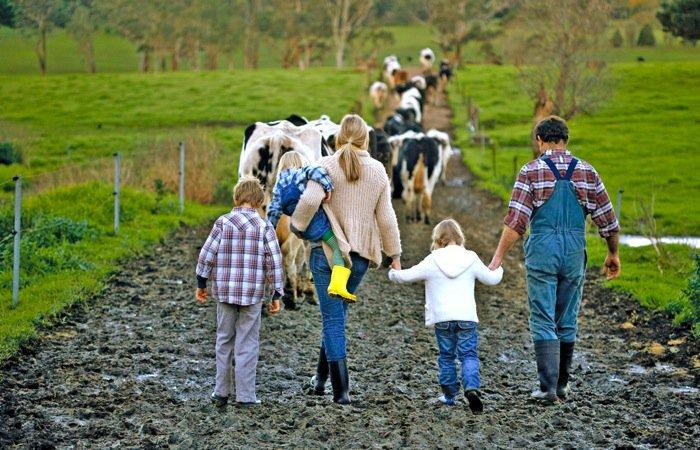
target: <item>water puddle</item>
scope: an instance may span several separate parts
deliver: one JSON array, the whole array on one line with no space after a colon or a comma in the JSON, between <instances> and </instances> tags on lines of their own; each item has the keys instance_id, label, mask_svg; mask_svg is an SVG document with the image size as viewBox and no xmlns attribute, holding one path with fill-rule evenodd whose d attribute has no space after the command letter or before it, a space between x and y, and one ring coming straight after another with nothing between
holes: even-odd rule
<instances>
[{"instance_id":1,"label":"water puddle","mask_svg":"<svg viewBox=\"0 0 700 450\"><path fill-rule=\"evenodd\" d=\"M683 395L688 394L696 394L700 391L698 388L687 386L683 386L679 387L669 387L668 390L670 393Z\"/></svg>"},{"instance_id":2,"label":"water puddle","mask_svg":"<svg viewBox=\"0 0 700 450\"><path fill-rule=\"evenodd\" d=\"M629 382L615 375L613 375L609 377L608 381L611 383L617 383L625 385L627 385Z\"/></svg>"},{"instance_id":3,"label":"water puddle","mask_svg":"<svg viewBox=\"0 0 700 450\"><path fill-rule=\"evenodd\" d=\"M160 375L157 373L151 373L147 374L141 374L136 376L136 379L138 382L142 382L152 378L156 378Z\"/></svg>"},{"instance_id":4,"label":"water puddle","mask_svg":"<svg viewBox=\"0 0 700 450\"><path fill-rule=\"evenodd\" d=\"M669 236L659 238L658 241L663 244L677 244L686 245L696 249L700 247L700 237L684 236ZM624 235L620 235L620 243L630 247L637 247L650 246L656 241L641 235Z\"/></svg>"},{"instance_id":5,"label":"water puddle","mask_svg":"<svg viewBox=\"0 0 700 450\"><path fill-rule=\"evenodd\" d=\"M628 373L633 374L639 375L640 374L646 374L649 372L644 367L637 365L631 365L629 369L628 368Z\"/></svg>"}]
</instances>

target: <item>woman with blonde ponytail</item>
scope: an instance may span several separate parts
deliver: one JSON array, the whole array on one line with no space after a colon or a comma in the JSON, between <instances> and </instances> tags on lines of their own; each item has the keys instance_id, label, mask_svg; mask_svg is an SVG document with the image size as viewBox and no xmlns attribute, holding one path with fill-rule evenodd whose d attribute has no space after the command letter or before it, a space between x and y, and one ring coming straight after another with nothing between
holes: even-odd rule
<instances>
[{"instance_id":1,"label":"woman with blonde ponytail","mask_svg":"<svg viewBox=\"0 0 700 450\"><path fill-rule=\"evenodd\" d=\"M372 159L368 152L369 138L367 124L360 116L352 114L343 118L336 139L336 145L339 150L334 155L321 159L317 164L326 170L332 181L334 188L329 199L321 184L310 180L294 211L292 218L292 228L304 233L320 206L325 211L341 252L352 269L346 289L354 295L370 265L380 267L383 251L392 258L392 268L400 270L401 245L397 220L391 202L391 187L384 167L379 161ZM342 404L350 403L348 392L349 382L346 360L346 340L345 333L348 303L327 294L331 279L332 250L324 244L312 244L310 264L319 301L323 325L322 339L316 373L312 380L311 394L324 395L325 385L330 373L334 402Z\"/></svg>"}]
</instances>

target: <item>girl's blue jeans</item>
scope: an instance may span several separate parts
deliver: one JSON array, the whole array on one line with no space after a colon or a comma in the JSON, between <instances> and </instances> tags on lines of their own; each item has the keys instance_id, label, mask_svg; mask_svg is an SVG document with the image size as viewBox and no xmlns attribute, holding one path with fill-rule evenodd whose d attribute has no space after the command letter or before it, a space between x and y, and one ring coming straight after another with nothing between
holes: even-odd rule
<instances>
[{"instance_id":1,"label":"girl's blue jeans","mask_svg":"<svg viewBox=\"0 0 700 450\"><path fill-rule=\"evenodd\" d=\"M332 271L322 247L318 246L312 249L310 257L310 268L318 296L323 328L322 339L322 346L325 351L328 361L337 361L346 357L346 340L345 331L347 316L348 304L341 299L329 296L327 292L330 281ZM351 293L355 293L361 282L369 266L369 261L355 253L350 253L352 262L351 273L346 289Z\"/></svg>"},{"instance_id":2,"label":"girl's blue jeans","mask_svg":"<svg viewBox=\"0 0 700 450\"><path fill-rule=\"evenodd\" d=\"M459 383L456 368L456 359L460 361L462 374L461 379L464 390L480 389L479 369L480 365L477 353L477 323L470 321L448 321L435 323L435 332L439 349L438 365L439 369L439 382L453 397L459 392Z\"/></svg>"}]
</instances>

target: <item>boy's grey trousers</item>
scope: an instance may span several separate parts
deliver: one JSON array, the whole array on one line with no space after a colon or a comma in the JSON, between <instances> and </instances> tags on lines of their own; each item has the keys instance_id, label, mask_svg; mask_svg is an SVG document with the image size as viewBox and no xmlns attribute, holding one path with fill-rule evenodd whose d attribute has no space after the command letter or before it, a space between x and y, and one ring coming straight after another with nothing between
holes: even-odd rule
<instances>
[{"instance_id":1,"label":"boy's grey trousers","mask_svg":"<svg viewBox=\"0 0 700 450\"><path fill-rule=\"evenodd\" d=\"M248 306L242 306L225 303L217 302L216 373L216 381L215 394L224 397L229 397L231 382L232 358L235 355L235 390L237 402L256 402L255 386L256 380L256 369L259 352L259 335L261 323L261 314L262 302Z\"/></svg>"}]
</instances>

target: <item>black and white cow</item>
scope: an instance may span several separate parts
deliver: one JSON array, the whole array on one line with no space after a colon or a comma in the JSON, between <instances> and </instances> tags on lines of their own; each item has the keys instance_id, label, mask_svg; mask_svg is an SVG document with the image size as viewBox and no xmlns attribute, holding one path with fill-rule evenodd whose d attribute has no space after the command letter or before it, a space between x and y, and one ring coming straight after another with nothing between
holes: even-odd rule
<instances>
[{"instance_id":1,"label":"black and white cow","mask_svg":"<svg viewBox=\"0 0 700 450\"><path fill-rule=\"evenodd\" d=\"M379 81L375 81L369 88L369 95L372 100L373 105L375 109L379 109L383 107L388 97L389 90L387 85L383 82Z\"/></svg>"},{"instance_id":2,"label":"black and white cow","mask_svg":"<svg viewBox=\"0 0 700 450\"><path fill-rule=\"evenodd\" d=\"M435 55L433 51L429 48L423 48L420 53L420 61L424 71L430 71L435 61Z\"/></svg>"},{"instance_id":3,"label":"black and white cow","mask_svg":"<svg viewBox=\"0 0 700 450\"><path fill-rule=\"evenodd\" d=\"M453 153L449 135L446 133L435 129L431 129L426 132L426 136L435 139L440 150L442 167L441 174L441 181L445 184L447 180L447 168L449 160Z\"/></svg>"},{"instance_id":4,"label":"black and white cow","mask_svg":"<svg viewBox=\"0 0 700 450\"><path fill-rule=\"evenodd\" d=\"M383 76L384 80L389 87L389 88L393 89L395 86L394 76L395 72L401 69L401 65L395 55L390 55L385 57L383 65Z\"/></svg>"},{"instance_id":5,"label":"black and white cow","mask_svg":"<svg viewBox=\"0 0 700 450\"><path fill-rule=\"evenodd\" d=\"M413 110L407 110L397 109L393 115L388 118L385 122L383 129L390 136L394 136L402 134L408 131L422 132L422 127L415 122L415 114Z\"/></svg>"},{"instance_id":6,"label":"black and white cow","mask_svg":"<svg viewBox=\"0 0 700 450\"><path fill-rule=\"evenodd\" d=\"M415 122L419 124L422 122L423 102L423 96L417 87L413 86L401 94L401 98L398 109L412 111L415 116Z\"/></svg>"},{"instance_id":7,"label":"black and white cow","mask_svg":"<svg viewBox=\"0 0 700 450\"><path fill-rule=\"evenodd\" d=\"M278 163L281 156L288 151L300 151L309 161L313 162L331 153L320 132L306 123L295 119L302 126L297 126L294 122L287 120L276 121L267 123L263 122L257 122L246 128L239 163L238 176L251 175L257 177L264 186L268 200L271 194Z\"/></svg>"},{"instance_id":8,"label":"black and white cow","mask_svg":"<svg viewBox=\"0 0 700 450\"><path fill-rule=\"evenodd\" d=\"M419 221L423 217L424 223L429 224L432 207L432 194L442 170L441 153L437 140L422 134L416 137L405 139L399 151L397 164L394 168L395 194L401 188L401 197L406 205L406 217L408 221Z\"/></svg>"}]
</instances>

